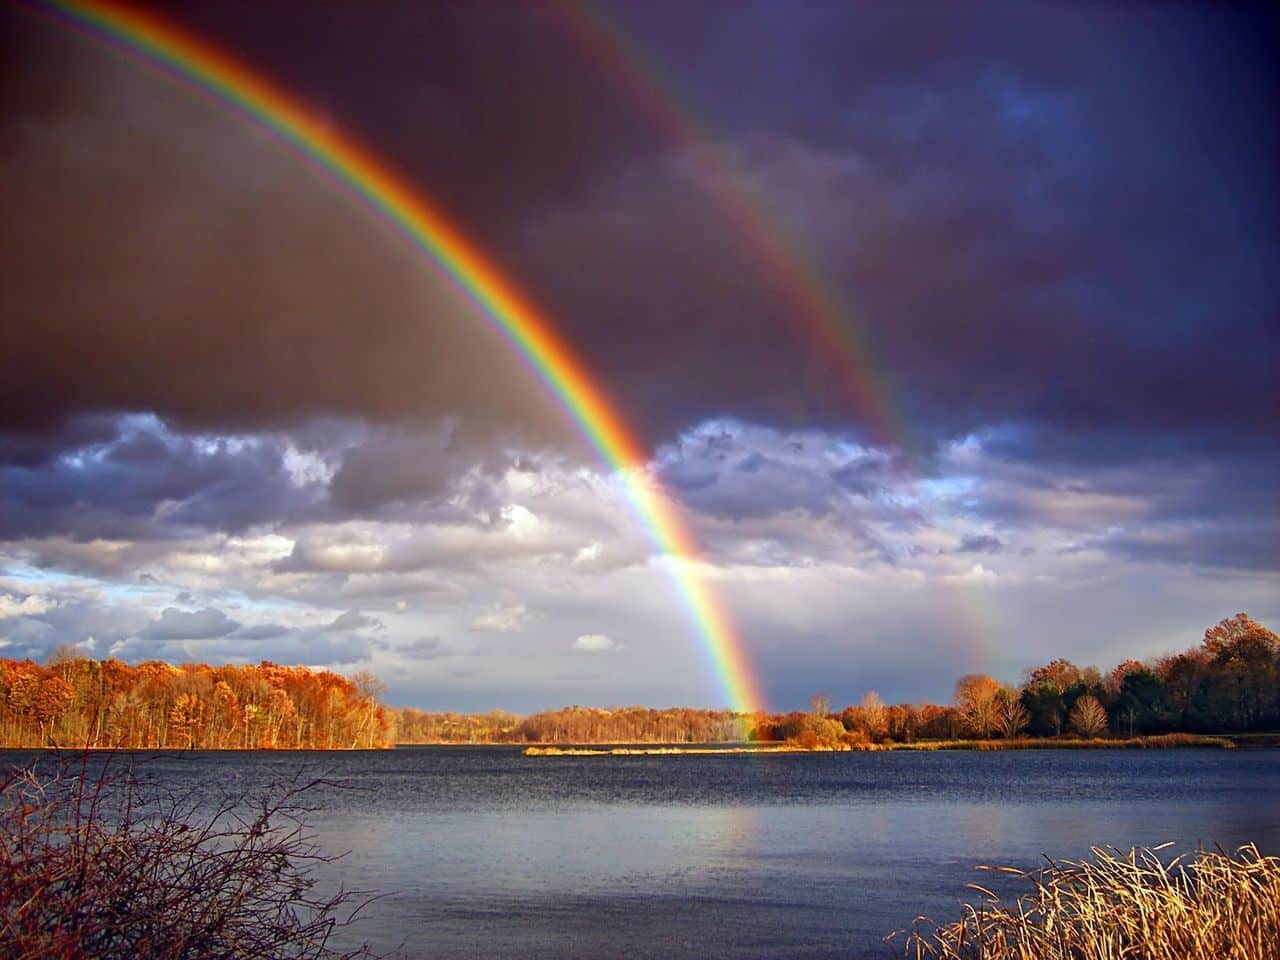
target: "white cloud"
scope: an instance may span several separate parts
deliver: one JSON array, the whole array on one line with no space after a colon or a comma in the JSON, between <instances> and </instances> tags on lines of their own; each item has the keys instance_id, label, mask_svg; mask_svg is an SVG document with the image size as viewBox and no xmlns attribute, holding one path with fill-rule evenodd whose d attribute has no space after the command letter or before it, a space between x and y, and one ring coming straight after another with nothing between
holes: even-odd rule
<instances>
[{"instance_id":1,"label":"white cloud","mask_svg":"<svg viewBox=\"0 0 1280 960\"><path fill-rule=\"evenodd\" d=\"M577 637L572 646L575 651L586 653L602 653L614 651L620 649L621 645L605 634L585 634Z\"/></svg>"},{"instance_id":2,"label":"white cloud","mask_svg":"<svg viewBox=\"0 0 1280 960\"><path fill-rule=\"evenodd\" d=\"M471 629L503 633L518 632L522 629L529 614L525 606L518 603L499 603L477 615L471 622Z\"/></svg>"},{"instance_id":3,"label":"white cloud","mask_svg":"<svg viewBox=\"0 0 1280 960\"><path fill-rule=\"evenodd\" d=\"M538 516L525 507L519 504L511 504L502 508L501 514L510 534L518 538L531 536L537 533L541 525Z\"/></svg>"},{"instance_id":4,"label":"white cloud","mask_svg":"<svg viewBox=\"0 0 1280 960\"><path fill-rule=\"evenodd\" d=\"M23 616L34 616L48 612L55 604L47 597L31 594L20 600L13 596L7 595L0 595L0 620Z\"/></svg>"}]
</instances>

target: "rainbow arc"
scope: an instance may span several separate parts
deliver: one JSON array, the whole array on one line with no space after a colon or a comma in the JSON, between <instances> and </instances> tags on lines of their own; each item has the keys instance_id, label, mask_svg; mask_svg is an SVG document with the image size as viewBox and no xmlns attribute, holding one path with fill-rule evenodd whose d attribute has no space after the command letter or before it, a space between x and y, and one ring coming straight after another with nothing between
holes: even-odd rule
<instances>
[{"instance_id":1,"label":"rainbow arc","mask_svg":"<svg viewBox=\"0 0 1280 960\"><path fill-rule=\"evenodd\" d=\"M152 14L111 3L50 1L49 6L95 37L116 44L185 83L192 84L262 124L340 181L346 188L377 211L458 288L524 360L583 435L625 485L632 510L657 548L672 561L665 565L690 616L728 706L742 713L764 709L759 685L740 638L724 606L699 573L700 551L682 516L647 471L645 451L610 399L549 321L434 203L356 140L312 115L297 98L204 40Z\"/></svg>"}]
</instances>

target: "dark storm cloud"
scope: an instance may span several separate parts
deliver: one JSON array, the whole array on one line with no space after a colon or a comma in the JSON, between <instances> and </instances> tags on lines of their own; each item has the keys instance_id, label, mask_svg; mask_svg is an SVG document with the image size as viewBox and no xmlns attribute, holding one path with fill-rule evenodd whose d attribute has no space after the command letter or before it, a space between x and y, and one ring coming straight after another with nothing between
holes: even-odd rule
<instances>
[{"instance_id":1,"label":"dark storm cloud","mask_svg":"<svg viewBox=\"0 0 1280 960\"><path fill-rule=\"evenodd\" d=\"M1133 531L1117 532L1089 539L1082 545L1104 551L1109 555L1140 563L1150 562L1231 570L1275 572L1280 569L1280 522L1252 519L1245 522L1205 523L1192 520L1149 525Z\"/></svg>"},{"instance_id":2,"label":"dark storm cloud","mask_svg":"<svg viewBox=\"0 0 1280 960\"><path fill-rule=\"evenodd\" d=\"M662 483L690 506L708 516L732 520L765 518L793 510L817 518L829 516L838 502L847 502L851 496L869 502L886 492L899 475L891 455L874 448L855 447L818 431L779 431L731 420L716 420L682 434L677 442L661 447L657 453Z\"/></svg>"},{"instance_id":3,"label":"dark storm cloud","mask_svg":"<svg viewBox=\"0 0 1280 960\"><path fill-rule=\"evenodd\" d=\"M95 417L86 430L75 420L51 440L50 450L57 448L57 457L22 458L0 466L0 540L69 533L78 540L143 540L168 538L183 530L241 531L253 524L307 515L319 509L324 487L294 484L284 464L287 441L278 435L227 437L182 434L151 417L126 417L107 422Z\"/></svg>"},{"instance_id":4,"label":"dark storm cloud","mask_svg":"<svg viewBox=\"0 0 1280 960\"><path fill-rule=\"evenodd\" d=\"M67 535L78 541L108 540L161 541L207 532L238 534L260 524L340 521L353 518L474 519L475 511L495 508L488 481L512 459L504 451L477 445L474 437L462 437L456 423L410 429L353 422L306 423L296 430L223 435L182 431L149 415L92 418L87 426L76 418L35 446L18 436L13 447L24 454L0 465L0 541ZM0 446L15 435L0 434Z\"/></svg>"},{"instance_id":5,"label":"dark storm cloud","mask_svg":"<svg viewBox=\"0 0 1280 960\"><path fill-rule=\"evenodd\" d=\"M720 8L670 3L607 10L640 54L669 72L746 185L808 258L825 270L903 422L888 435L927 448L933 436L992 421L1030 418L1102 436L1116 427L1175 437L1214 431L1227 446L1265 433L1276 421L1277 150L1275 20L1248 10L1013 6L878 8L763 3L729 17ZM376 418L461 413L477 423L564 436L556 414L505 385L520 381L507 349L457 321L458 303L321 176L228 114L26 16L9 12L3 136L5 289L0 415L28 432L74 411L128 407L204 423L296 422L333 411ZM875 437L879 418L840 389L845 363L804 329L799 307L720 201L695 148L667 141L618 77L601 68L547 10L515 6L401 7L372 16L356 6L302 18L292 5L186 4L181 16L373 143L440 200L544 303L631 417L658 439L714 413L786 425L821 424Z\"/></svg>"},{"instance_id":6,"label":"dark storm cloud","mask_svg":"<svg viewBox=\"0 0 1280 960\"><path fill-rule=\"evenodd\" d=\"M510 464L516 455L504 449L501 436L491 436L489 445L479 445L463 433L456 419L415 429L403 424L369 428L348 442L329 486L334 512L339 515L369 515L402 505L427 504L440 507L444 501L457 496L459 481L470 472L492 475ZM476 496L483 498L483 490L477 490Z\"/></svg>"},{"instance_id":7,"label":"dark storm cloud","mask_svg":"<svg viewBox=\"0 0 1280 960\"><path fill-rule=\"evenodd\" d=\"M102 410L153 411L167 420L208 429L238 429L307 422L327 412L384 418L457 413L477 436L500 429L541 438L563 436L562 419L535 388L512 351L431 265L328 176L255 125L52 23L6 7L0 28L19 38L6 62L0 146L0 183L6 215L0 219L0 248L5 249L0 307L0 429L13 435L0 455L27 463L48 456L39 437L77 414Z\"/></svg>"},{"instance_id":8,"label":"dark storm cloud","mask_svg":"<svg viewBox=\"0 0 1280 960\"><path fill-rule=\"evenodd\" d=\"M974 461L950 461L947 468L975 483L950 501L949 507L1009 530L1055 527L1079 535L1067 549L1076 552L1090 547L1125 560L1256 570L1280 570L1280 547L1275 492L1280 481L1280 455L1275 450L1226 453L1215 442L1209 450L1163 448L1153 455L1135 438L1126 458L1107 451L1101 458L1073 460L1071 437L1055 442L1054 437L1020 431L996 432L983 446L983 455Z\"/></svg>"}]
</instances>

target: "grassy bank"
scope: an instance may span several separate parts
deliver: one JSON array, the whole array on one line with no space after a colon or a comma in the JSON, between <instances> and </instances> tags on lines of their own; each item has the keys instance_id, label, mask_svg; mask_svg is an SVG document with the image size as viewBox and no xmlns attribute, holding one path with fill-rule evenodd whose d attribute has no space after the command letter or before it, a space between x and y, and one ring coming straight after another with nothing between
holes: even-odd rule
<instances>
[{"instance_id":1,"label":"grassy bank","mask_svg":"<svg viewBox=\"0 0 1280 960\"><path fill-rule=\"evenodd\" d=\"M803 753L816 752L810 748L787 744L765 744L758 746L726 747L673 746L636 747L593 747L589 746L569 747L547 746L529 746L523 752L525 756L643 756L666 755L712 755L778 753ZM839 748L817 748L819 752L830 752Z\"/></svg>"},{"instance_id":2,"label":"grassy bank","mask_svg":"<svg viewBox=\"0 0 1280 960\"><path fill-rule=\"evenodd\" d=\"M870 744L853 749L926 750L974 750L987 751L1041 749L1140 749L1207 748L1232 749L1236 744L1227 737L1176 733L1160 735L1122 738L1022 738L991 740L965 740L919 741L911 743Z\"/></svg>"},{"instance_id":3,"label":"grassy bank","mask_svg":"<svg viewBox=\"0 0 1280 960\"><path fill-rule=\"evenodd\" d=\"M966 906L963 919L942 927L920 917L910 930L889 937L905 958L951 960L1116 960L1139 957L1149 960L1272 960L1280 947L1280 859L1262 856L1252 844L1234 852L1202 851L1188 859L1160 857L1165 846L1122 853L1094 848L1092 861L1053 861L1047 870L1025 872L1010 868L980 868L1021 875L1031 883L1033 890L1010 905L1002 905L994 893L976 884L969 886L983 896L979 904Z\"/></svg>"}]
</instances>

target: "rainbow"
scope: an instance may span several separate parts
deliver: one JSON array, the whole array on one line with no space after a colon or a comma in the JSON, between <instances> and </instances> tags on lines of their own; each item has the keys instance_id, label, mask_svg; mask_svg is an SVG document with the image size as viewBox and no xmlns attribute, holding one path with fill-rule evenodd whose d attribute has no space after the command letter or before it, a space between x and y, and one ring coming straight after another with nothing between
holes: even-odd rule
<instances>
[{"instance_id":1,"label":"rainbow","mask_svg":"<svg viewBox=\"0 0 1280 960\"><path fill-rule=\"evenodd\" d=\"M695 625L701 644L729 707L744 714L764 709L758 682L740 638L722 603L698 574L701 561L698 546L679 513L646 469L646 453L604 392L545 318L438 208L361 144L314 117L299 100L206 42L153 15L113 3L49 1L46 6L90 35L122 46L128 52L248 115L338 179L348 190L375 209L452 282L522 357L585 437L625 485L631 507L655 545L671 561L666 565Z\"/></svg>"},{"instance_id":2,"label":"rainbow","mask_svg":"<svg viewBox=\"0 0 1280 960\"><path fill-rule=\"evenodd\" d=\"M587 0L553 3L550 8L567 33L606 73L620 81L660 135L688 151L702 187L708 191L756 260L771 276L776 288L793 305L792 319L812 347L813 355L837 376L847 402L866 421L875 441L899 449L906 458L913 450L903 418L891 403L891 391L876 367L853 311L760 190L755 189L730 150L726 149L680 89L676 79L652 59L646 59L600 9Z\"/></svg>"},{"instance_id":3,"label":"rainbow","mask_svg":"<svg viewBox=\"0 0 1280 960\"><path fill-rule=\"evenodd\" d=\"M624 88L660 136L687 152L698 173L700 183L734 227L734 236L742 239L758 265L771 276L776 288L794 307L790 317L821 361L834 373L851 408L863 417L873 440L899 451L898 474L912 479L920 474L917 447L893 398L891 387L876 367L853 308L760 190L752 186L751 178L682 89L672 72L644 53L627 36L621 25L592 0L556 0L549 6L564 31L589 59ZM974 664L991 663L992 612L983 609L979 599L955 585L957 628Z\"/></svg>"}]
</instances>

